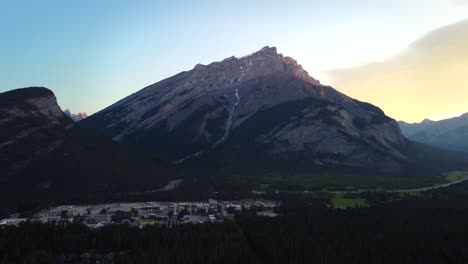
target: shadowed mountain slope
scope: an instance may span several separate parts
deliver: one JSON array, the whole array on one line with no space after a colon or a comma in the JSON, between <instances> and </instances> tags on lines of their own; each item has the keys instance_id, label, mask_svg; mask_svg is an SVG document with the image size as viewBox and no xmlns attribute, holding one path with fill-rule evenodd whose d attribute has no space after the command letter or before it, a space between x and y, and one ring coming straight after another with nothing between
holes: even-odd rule
<instances>
[{"instance_id":1,"label":"shadowed mountain slope","mask_svg":"<svg viewBox=\"0 0 468 264\"><path fill-rule=\"evenodd\" d=\"M140 191L157 189L164 185L170 180L179 176L179 172L166 163L148 154L144 154L138 151L108 139L98 137L74 124L74 122L62 112L53 93L45 88L27 88L10 91L0 94L0 190L4 199L10 199L16 202L24 200L45 200L99 197L109 197L120 192Z\"/></svg>"},{"instance_id":2,"label":"shadowed mountain slope","mask_svg":"<svg viewBox=\"0 0 468 264\"><path fill-rule=\"evenodd\" d=\"M232 153L229 158L232 163L242 162L245 155L255 153L259 159L289 161L299 160L312 166L323 166L332 165L393 170L399 170L401 162L407 160L404 151L406 143L396 122L375 106L355 100L312 78L294 59L278 54L276 48L265 47L259 51L241 58L233 57L206 65L196 65L194 69L179 74L147 87L80 122L82 126L95 130L99 134L158 154L175 162L182 163L208 158L216 160L216 153Z\"/></svg>"}]
</instances>

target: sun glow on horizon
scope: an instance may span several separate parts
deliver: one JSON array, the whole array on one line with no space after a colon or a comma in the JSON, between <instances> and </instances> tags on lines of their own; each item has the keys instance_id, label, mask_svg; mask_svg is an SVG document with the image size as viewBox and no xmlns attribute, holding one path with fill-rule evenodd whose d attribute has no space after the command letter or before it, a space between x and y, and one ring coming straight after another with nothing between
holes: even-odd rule
<instances>
[{"instance_id":1,"label":"sun glow on horizon","mask_svg":"<svg viewBox=\"0 0 468 264\"><path fill-rule=\"evenodd\" d=\"M332 85L341 91L359 100L369 102L381 108L389 116L395 119L413 123L426 119L439 120L458 116L468 111L468 34L468 19L461 22L441 28L430 33L412 44L405 52L382 62L365 65L353 68L337 70L326 72Z\"/></svg>"}]
</instances>

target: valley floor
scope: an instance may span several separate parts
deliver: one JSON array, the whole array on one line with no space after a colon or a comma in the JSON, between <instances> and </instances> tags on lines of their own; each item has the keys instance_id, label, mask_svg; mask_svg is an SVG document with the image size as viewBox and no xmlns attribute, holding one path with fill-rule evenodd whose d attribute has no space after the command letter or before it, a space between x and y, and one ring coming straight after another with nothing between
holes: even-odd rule
<instances>
[{"instance_id":1,"label":"valley floor","mask_svg":"<svg viewBox=\"0 0 468 264\"><path fill-rule=\"evenodd\" d=\"M233 217L221 222L207 221L201 224L169 225L145 225L140 228L131 224L107 225L100 228L89 228L82 224L26 222L0 228L0 263L144 263L172 263L176 264L221 263L295 264L310 263L384 264L397 263L403 264L426 263L468 263L468 182L464 181L446 188L433 189L414 195L401 195L396 193L378 192L355 194L344 194L339 198L366 199L366 206L348 206L346 210L329 207L331 196L317 193L282 193L278 195L279 206L272 209L276 217L262 213L255 206L232 211ZM66 218L65 210L87 214L87 208L95 208L89 213L93 215L98 210L115 208L117 213L121 208L141 210L148 207L169 206L174 203L132 203L85 207L57 207L53 210L44 211L43 214L58 212ZM200 206L194 203L179 203L182 212L186 206ZM236 201L226 202L218 201L218 204L240 205ZM208 207L219 208L212 202L205 202ZM345 205L350 202L341 200Z\"/></svg>"}]
</instances>

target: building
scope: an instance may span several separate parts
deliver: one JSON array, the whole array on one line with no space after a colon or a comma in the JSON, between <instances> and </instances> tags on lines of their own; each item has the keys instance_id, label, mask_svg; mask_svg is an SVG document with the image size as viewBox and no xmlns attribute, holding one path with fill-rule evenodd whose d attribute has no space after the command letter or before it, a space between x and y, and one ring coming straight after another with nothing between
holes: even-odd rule
<instances>
[{"instance_id":1,"label":"building","mask_svg":"<svg viewBox=\"0 0 468 264\"><path fill-rule=\"evenodd\" d=\"M271 217L275 217L279 215L275 213L271 210L266 210L268 211L263 211L257 212L257 216Z\"/></svg>"},{"instance_id":2,"label":"building","mask_svg":"<svg viewBox=\"0 0 468 264\"><path fill-rule=\"evenodd\" d=\"M210 222L215 222L216 220L216 219L215 215L211 214L207 216L209 217L208 218Z\"/></svg>"},{"instance_id":3,"label":"building","mask_svg":"<svg viewBox=\"0 0 468 264\"><path fill-rule=\"evenodd\" d=\"M158 223L154 220L148 219L142 219L138 222L140 223L139 227L142 228L146 226L152 226L157 224Z\"/></svg>"},{"instance_id":4,"label":"building","mask_svg":"<svg viewBox=\"0 0 468 264\"><path fill-rule=\"evenodd\" d=\"M0 221L0 226L18 226L20 223L28 221L27 220L27 218L7 218Z\"/></svg>"},{"instance_id":5,"label":"building","mask_svg":"<svg viewBox=\"0 0 468 264\"><path fill-rule=\"evenodd\" d=\"M184 215L182 219L182 223L188 223L197 224L204 223L209 221L209 217L205 216L193 215Z\"/></svg>"}]
</instances>

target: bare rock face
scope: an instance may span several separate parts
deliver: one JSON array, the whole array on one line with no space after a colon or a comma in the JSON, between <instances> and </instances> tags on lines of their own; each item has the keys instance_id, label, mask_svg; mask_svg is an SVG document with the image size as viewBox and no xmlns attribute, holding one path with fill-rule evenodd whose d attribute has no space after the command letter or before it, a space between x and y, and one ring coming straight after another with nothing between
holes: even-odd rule
<instances>
[{"instance_id":1,"label":"bare rock face","mask_svg":"<svg viewBox=\"0 0 468 264\"><path fill-rule=\"evenodd\" d=\"M193 69L149 86L82 121L80 125L94 129L102 135L155 152L177 162L181 162L228 153L236 153L229 157L242 158L244 150L255 148L259 155L281 159L299 156L306 163L318 165L333 164L364 167L390 167L398 169L398 163L406 157L400 152L406 143L396 122L388 117L377 107L352 99L330 87L322 85L308 74L294 59L278 54L276 48L265 47L259 51L241 58L233 57L206 65L197 64Z\"/></svg>"},{"instance_id":2,"label":"bare rock face","mask_svg":"<svg viewBox=\"0 0 468 264\"><path fill-rule=\"evenodd\" d=\"M66 131L74 127L72 120L65 116L60 108L54 95L49 89L39 88L29 88L19 89L0 94L0 161L3 173L3 179L12 173L27 166L30 162L40 158L52 152L62 144Z\"/></svg>"}]
</instances>

